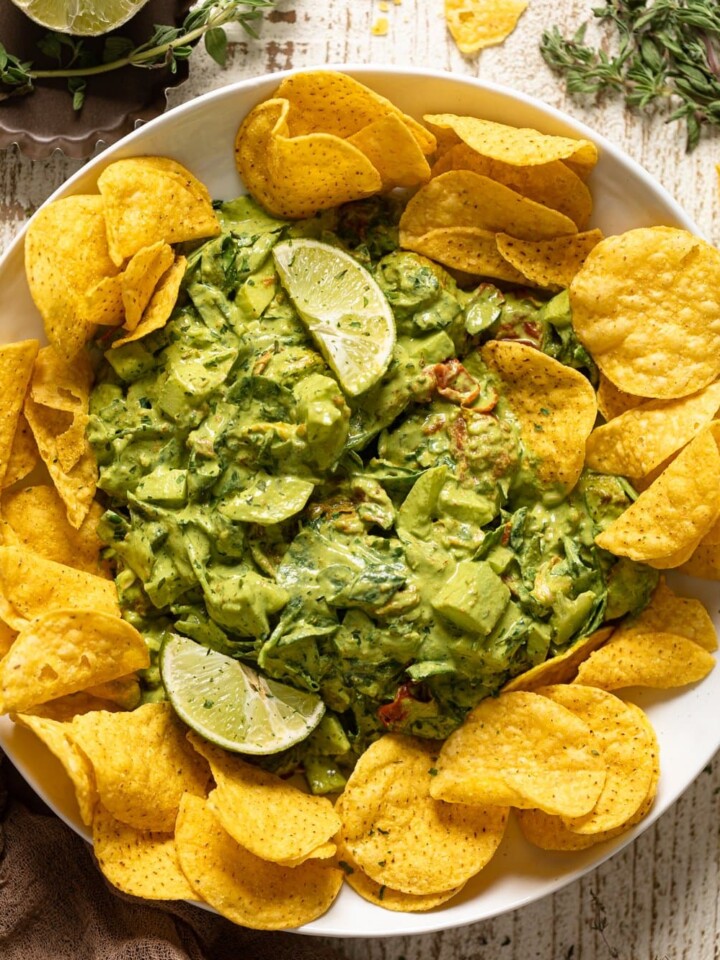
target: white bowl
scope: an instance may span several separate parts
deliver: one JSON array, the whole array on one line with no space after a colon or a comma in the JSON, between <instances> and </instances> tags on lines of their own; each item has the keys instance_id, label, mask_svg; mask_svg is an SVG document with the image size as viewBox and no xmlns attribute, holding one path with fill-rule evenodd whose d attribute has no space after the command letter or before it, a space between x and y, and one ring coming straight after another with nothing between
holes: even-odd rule
<instances>
[{"instance_id":1,"label":"white bowl","mask_svg":"<svg viewBox=\"0 0 720 960\"><path fill-rule=\"evenodd\" d=\"M556 854L540 851L526 842L513 824L493 862L450 903L431 912L412 914L389 912L360 899L347 885L328 913L300 929L303 933L343 937L358 937L418 934L483 920L539 899L586 873L647 828L692 782L720 746L720 727L715 706L720 699L720 669L699 684L670 692L630 691L631 699L647 710L659 738L662 772L657 800L651 813L639 826L618 839L578 853ZM588 182L596 201L592 225L611 235L633 227L664 224L700 231L661 186L639 166L594 131L534 99L502 87L444 73L388 67L332 65L356 77L418 119L425 113L469 114L552 133L592 139L600 148L600 159ZM215 198L231 198L244 191L233 161L233 142L239 122L253 105L269 96L285 74L276 74L234 84L185 104L152 121L113 146L67 181L50 199L94 190L98 174L114 159L142 154L168 155L188 166L208 187ZM80 819L72 791L59 764L29 731L14 727L6 716L0 719L0 744L34 789L78 834L90 838ZM23 267L23 233L0 260L0 283L4 292L0 309L0 338L7 341L42 335L41 321L29 295ZM719 625L716 585L678 578L681 591L704 599Z\"/></svg>"}]
</instances>

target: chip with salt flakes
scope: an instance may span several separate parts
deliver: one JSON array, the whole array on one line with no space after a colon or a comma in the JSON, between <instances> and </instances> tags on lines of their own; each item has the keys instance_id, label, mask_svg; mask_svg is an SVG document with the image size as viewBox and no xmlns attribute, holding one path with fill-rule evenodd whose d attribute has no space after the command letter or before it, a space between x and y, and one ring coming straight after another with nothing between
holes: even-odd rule
<instances>
[{"instance_id":1,"label":"chip with salt flakes","mask_svg":"<svg viewBox=\"0 0 720 960\"><path fill-rule=\"evenodd\" d=\"M623 413L645 402L645 398L624 392L618 388L600 371L597 389L597 399L599 412L605 420L609 421Z\"/></svg>"},{"instance_id":2,"label":"chip with salt flakes","mask_svg":"<svg viewBox=\"0 0 720 960\"><path fill-rule=\"evenodd\" d=\"M98 472L96 460L84 435L80 437L73 426L73 415L65 411L55 409L36 403L29 395L25 401L24 412L33 434L41 458L45 464L55 487L66 506L68 520L76 529L81 526L90 511L96 489ZM68 464L74 460L74 465L68 468Z\"/></svg>"},{"instance_id":3,"label":"chip with salt flakes","mask_svg":"<svg viewBox=\"0 0 720 960\"><path fill-rule=\"evenodd\" d=\"M650 398L671 399L690 395L715 380L720 370L720 251L687 231L668 227L637 228L601 241L590 253L569 287L574 330L606 376L622 391Z\"/></svg>"},{"instance_id":4,"label":"chip with salt flakes","mask_svg":"<svg viewBox=\"0 0 720 960\"><path fill-rule=\"evenodd\" d=\"M75 692L84 691L90 686L114 680L136 670L148 667L150 662L146 645L141 635L125 620L90 609L55 609L37 617L21 630L7 654L0 663L0 698L4 711L21 711Z\"/></svg>"},{"instance_id":5,"label":"chip with salt flakes","mask_svg":"<svg viewBox=\"0 0 720 960\"><path fill-rule=\"evenodd\" d=\"M310 133L292 136L288 128L289 101L281 99L272 99L264 102L250 112L239 128L235 144L236 164L246 186L268 211L276 216L297 219L314 215L317 211L376 194L382 186L382 177L362 151L347 141L328 133Z\"/></svg>"},{"instance_id":6,"label":"chip with salt flakes","mask_svg":"<svg viewBox=\"0 0 720 960\"><path fill-rule=\"evenodd\" d=\"M633 686L643 686L660 689L668 689L682 686L702 680L714 667L715 660L711 653L687 637L660 631L643 633L634 631L620 634L610 640L606 646L596 651L581 665L575 682L608 690L613 690Z\"/></svg>"},{"instance_id":7,"label":"chip with salt flakes","mask_svg":"<svg viewBox=\"0 0 720 960\"><path fill-rule=\"evenodd\" d=\"M220 233L220 226L213 210L210 196L204 185L179 163L167 157L136 157L113 161L98 178L99 198L107 229L107 242L110 257L117 268L144 247L163 241L171 244L212 237Z\"/></svg>"},{"instance_id":8,"label":"chip with salt flakes","mask_svg":"<svg viewBox=\"0 0 720 960\"><path fill-rule=\"evenodd\" d=\"M208 743L192 733L188 737L195 748L209 763L217 786L209 798L210 806L227 832L251 852L262 859L278 862L297 861L315 854L316 849L331 840L340 827L340 820L327 797L311 796L276 775Z\"/></svg>"},{"instance_id":9,"label":"chip with salt flakes","mask_svg":"<svg viewBox=\"0 0 720 960\"><path fill-rule=\"evenodd\" d=\"M711 617L703 603L695 598L679 596L668 586L664 578L661 578L647 606L636 616L621 623L613 635L615 639L635 633L648 633L665 632L687 637L711 653L718 648L717 634Z\"/></svg>"},{"instance_id":10,"label":"chip with salt flakes","mask_svg":"<svg viewBox=\"0 0 720 960\"><path fill-rule=\"evenodd\" d=\"M18 426L39 346L37 339L24 341L0 346L0 388L2 395L0 402L0 482L4 479L8 471Z\"/></svg>"},{"instance_id":11,"label":"chip with salt flakes","mask_svg":"<svg viewBox=\"0 0 720 960\"><path fill-rule=\"evenodd\" d=\"M93 306L86 301L86 295L106 278L114 276L118 270L109 253L102 197L95 195L79 195L63 198L43 207L31 220L25 239L25 257L26 273L31 295L41 315L48 340L70 361L77 356L93 332Z\"/></svg>"},{"instance_id":12,"label":"chip with salt flakes","mask_svg":"<svg viewBox=\"0 0 720 960\"><path fill-rule=\"evenodd\" d=\"M596 545L615 554L665 569L677 566L687 561L699 542L714 524L720 512L720 452L711 428L707 427L687 445L647 490L643 491L635 502L595 538Z\"/></svg>"},{"instance_id":13,"label":"chip with salt flakes","mask_svg":"<svg viewBox=\"0 0 720 960\"><path fill-rule=\"evenodd\" d=\"M536 459L535 468L542 482L546 484L560 483L568 493L575 485L583 468L586 441L596 420L596 403L594 389L583 375L528 345L515 341L488 341L481 351L483 360L502 380L504 394L511 410L519 422L522 439Z\"/></svg>"},{"instance_id":14,"label":"chip with salt flakes","mask_svg":"<svg viewBox=\"0 0 720 960\"><path fill-rule=\"evenodd\" d=\"M558 211L573 220L579 230L585 230L592 211L592 196L586 184L560 160L529 166L519 166L479 154L465 143L460 142L446 150L432 166L431 175L435 177L450 170L466 169L490 178L543 205Z\"/></svg>"},{"instance_id":15,"label":"chip with salt flakes","mask_svg":"<svg viewBox=\"0 0 720 960\"><path fill-rule=\"evenodd\" d=\"M317 70L292 74L284 79L274 93L274 97L287 100L291 107L288 118L290 136L294 137L312 133L327 133L343 139L349 138L375 121L389 115L397 116L410 131L425 155L433 153L436 147L436 140L427 128L398 109L393 103L351 77L335 71Z\"/></svg>"},{"instance_id":16,"label":"chip with salt flakes","mask_svg":"<svg viewBox=\"0 0 720 960\"><path fill-rule=\"evenodd\" d=\"M114 341L111 347L116 348L128 343L142 338L157 330L161 329L168 321L176 303L187 264L186 257L178 256L175 261L163 275L156 286L137 326L125 336Z\"/></svg>"},{"instance_id":17,"label":"chip with salt flakes","mask_svg":"<svg viewBox=\"0 0 720 960\"><path fill-rule=\"evenodd\" d=\"M409 128L397 114L390 113L370 123L348 138L347 142L358 148L371 162L382 178L382 190L388 190L398 187L411 187L426 182L430 177L430 167L420 146Z\"/></svg>"},{"instance_id":18,"label":"chip with salt flakes","mask_svg":"<svg viewBox=\"0 0 720 960\"><path fill-rule=\"evenodd\" d=\"M22 630L33 620L57 609L74 610L91 610L119 618L120 614L116 588L113 581L49 560L23 547L11 546L1 546L0 551L0 616L14 629Z\"/></svg>"},{"instance_id":19,"label":"chip with salt flakes","mask_svg":"<svg viewBox=\"0 0 720 960\"><path fill-rule=\"evenodd\" d=\"M517 691L500 694L497 698L484 700L467 715L462 725L442 745L436 766L437 772L430 789L432 797L452 803L511 806L522 809L535 808L563 816L583 816L593 809L605 783L606 768L591 728L567 709L533 692Z\"/></svg>"},{"instance_id":20,"label":"chip with salt flakes","mask_svg":"<svg viewBox=\"0 0 720 960\"><path fill-rule=\"evenodd\" d=\"M603 690L578 684L561 684L541 688L538 692L565 707L590 726L598 743L607 768L607 774L603 789L592 810L581 818L562 818L568 828L579 834L595 835L624 826L640 809L651 786L655 773L659 748L653 729L640 709Z\"/></svg>"},{"instance_id":21,"label":"chip with salt flakes","mask_svg":"<svg viewBox=\"0 0 720 960\"><path fill-rule=\"evenodd\" d=\"M180 867L173 833L157 833L136 829L118 820L99 803L92 820L94 853L101 870L113 886L127 894L151 900L170 900L195 899L195 894Z\"/></svg>"},{"instance_id":22,"label":"chip with salt flakes","mask_svg":"<svg viewBox=\"0 0 720 960\"><path fill-rule=\"evenodd\" d=\"M411 250L453 269L462 271L467 274L518 283L524 283L524 277L508 263L499 253L495 239L496 234L490 231L474 227L452 227L431 230L419 237L403 237L403 244L406 249Z\"/></svg>"},{"instance_id":23,"label":"chip with salt flakes","mask_svg":"<svg viewBox=\"0 0 720 960\"><path fill-rule=\"evenodd\" d=\"M209 768L206 762L187 742L184 727L176 717L169 702L146 703L132 712L96 712L75 717L70 726L70 734L92 763L100 801L115 818L139 830L169 833L173 831L181 798L186 792L204 798L209 778Z\"/></svg>"},{"instance_id":24,"label":"chip with salt flakes","mask_svg":"<svg viewBox=\"0 0 720 960\"><path fill-rule=\"evenodd\" d=\"M560 136L545 134L531 128L519 128L496 122L473 117L458 116L453 114L427 114L424 118L430 127L445 135L445 143L449 146L461 141L481 155L521 167L547 163L557 160L569 161L578 172L589 173L597 162L598 154L597 147L591 141Z\"/></svg>"},{"instance_id":25,"label":"chip with salt flakes","mask_svg":"<svg viewBox=\"0 0 720 960\"><path fill-rule=\"evenodd\" d=\"M591 250L603 238L600 229L586 232L537 241L521 240L503 233L498 233L496 237L497 246L501 256L520 272L530 285L554 291L559 291L569 286Z\"/></svg>"},{"instance_id":26,"label":"chip with salt flakes","mask_svg":"<svg viewBox=\"0 0 720 960\"><path fill-rule=\"evenodd\" d=\"M431 787L434 782L440 743L389 733L372 744L361 756L342 793L341 812L342 822L341 841L364 872L375 882L414 895L440 894L462 884L481 870L495 854L504 834L508 811L500 805L453 803L447 804L431 795Z\"/></svg>"},{"instance_id":27,"label":"chip with salt flakes","mask_svg":"<svg viewBox=\"0 0 720 960\"><path fill-rule=\"evenodd\" d=\"M103 511L99 503L93 502L87 516L79 528L72 527L67 520L65 506L54 487L47 485L37 485L5 492L0 500L1 515L5 522L2 538L6 545L22 546L53 561L100 576L106 576L106 569L100 558L101 542L96 531L98 521Z\"/></svg>"},{"instance_id":28,"label":"chip with salt flakes","mask_svg":"<svg viewBox=\"0 0 720 960\"><path fill-rule=\"evenodd\" d=\"M445 0L445 16L448 28L459 50L464 54L472 54L488 46L500 44L513 32L520 17L528 5L528 0Z\"/></svg>"},{"instance_id":29,"label":"chip with salt flakes","mask_svg":"<svg viewBox=\"0 0 720 960\"><path fill-rule=\"evenodd\" d=\"M434 229L470 227L496 232L503 232L522 239L539 240L577 233L576 225L569 217L523 196L505 185L469 170L452 170L434 178L414 194L403 211L399 225L401 246L406 246L408 240L419 237Z\"/></svg>"},{"instance_id":30,"label":"chip with salt flakes","mask_svg":"<svg viewBox=\"0 0 720 960\"><path fill-rule=\"evenodd\" d=\"M16 722L32 731L58 759L63 766L73 785L82 820L87 826L93 823L93 814L98 801L92 767L87 758L77 746L69 734L67 724L45 717L27 714L16 714Z\"/></svg>"},{"instance_id":31,"label":"chip with salt flakes","mask_svg":"<svg viewBox=\"0 0 720 960\"><path fill-rule=\"evenodd\" d=\"M196 895L234 923L255 929L278 929L293 928L309 922L327 911L341 890L344 872L333 864L315 860L291 868L258 858L234 841L223 828L205 800L186 793L181 801L175 832L176 846L181 867Z\"/></svg>"},{"instance_id":32,"label":"chip with salt flakes","mask_svg":"<svg viewBox=\"0 0 720 960\"><path fill-rule=\"evenodd\" d=\"M653 400L644 402L620 414L607 423L596 428L589 436L586 448L586 463L589 468L604 473L611 473L633 478L644 477L693 439L701 430L713 420L720 409L720 382L716 382L689 396L671 400Z\"/></svg>"},{"instance_id":33,"label":"chip with salt flakes","mask_svg":"<svg viewBox=\"0 0 720 960\"><path fill-rule=\"evenodd\" d=\"M132 256L121 276L121 298L124 311L124 328L132 332L139 324L146 308L150 302L157 285L174 261L174 255L172 247L162 239L140 249Z\"/></svg>"}]
</instances>

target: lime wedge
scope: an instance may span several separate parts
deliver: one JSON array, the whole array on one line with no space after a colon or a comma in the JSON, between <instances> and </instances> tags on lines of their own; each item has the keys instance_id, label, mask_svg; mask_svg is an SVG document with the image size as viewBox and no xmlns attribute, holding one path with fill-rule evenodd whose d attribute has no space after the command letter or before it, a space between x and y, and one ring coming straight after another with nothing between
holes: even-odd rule
<instances>
[{"instance_id":1,"label":"lime wedge","mask_svg":"<svg viewBox=\"0 0 720 960\"><path fill-rule=\"evenodd\" d=\"M170 634L163 645L160 656L160 670L166 692L176 712L185 723L207 740L230 751L255 755L269 755L286 749L306 738L319 723L325 711L324 702L314 695L263 677L250 667L181 635Z\"/></svg>"},{"instance_id":2,"label":"lime wedge","mask_svg":"<svg viewBox=\"0 0 720 960\"><path fill-rule=\"evenodd\" d=\"M348 254L337 248L315 240L298 238L275 245L273 255L280 279L299 314L313 336L344 391L351 396L361 394L378 382L388 368L395 343L395 324L391 308L382 291L367 270Z\"/></svg>"},{"instance_id":3,"label":"lime wedge","mask_svg":"<svg viewBox=\"0 0 720 960\"><path fill-rule=\"evenodd\" d=\"M12 2L30 18L41 25L54 31L84 36L97 36L121 26L145 6L148 0L105 0L101 2L94 0L12 0Z\"/></svg>"}]
</instances>

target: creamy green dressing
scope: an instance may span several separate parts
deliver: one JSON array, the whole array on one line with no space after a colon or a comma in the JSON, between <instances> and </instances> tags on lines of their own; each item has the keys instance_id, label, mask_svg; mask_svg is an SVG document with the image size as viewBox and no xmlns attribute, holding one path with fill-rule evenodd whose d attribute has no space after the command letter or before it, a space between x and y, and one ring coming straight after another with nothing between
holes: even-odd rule
<instances>
[{"instance_id":1,"label":"creamy green dressing","mask_svg":"<svg viewBox=\"0 0 720 960\"><path fill-rule=\"evenodd\" d=\"M447 736L479 700L494 693L510 678L553 655L606 621L643 608L656 581L656 572L597 549L593 537L628 505L632 492L620 478L585 473L572 493L542 487L500 385L483 365L477 348L492 336L521 339L593 377L595 367L572 333L566 295L545 301L485 284L465 292L442 267L397 248L397 204L373 199L294 225L270 218L248 197L218 206L223 234L191 252L181 300L165 329L106 354L92 398L89 432L108 505L99 529L118 570L117 581L124 615L142 631L155 654L170 629L254 665L266 675L320 694L329 709L319 729L287 755L267 759L278 770L302 765L315 792L340 789L357 756L371 740L389 729L436 739ZM391 364L380 382L358 398L346 397L294 310L273 269L272 247L289 236L307 236L343 246L371 271L393 307L398 336ZM164 696L156 665L143 674L146 700Z\"/></svg>"}]
</instances>

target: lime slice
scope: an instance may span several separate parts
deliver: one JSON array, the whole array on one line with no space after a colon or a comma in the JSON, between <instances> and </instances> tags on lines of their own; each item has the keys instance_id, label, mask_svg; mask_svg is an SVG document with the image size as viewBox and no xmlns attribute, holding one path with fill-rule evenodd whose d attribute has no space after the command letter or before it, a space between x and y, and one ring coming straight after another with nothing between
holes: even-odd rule
<instances>
[{"instance_id":1,"label":"lime slice","mask_svg":"<svg viewBox=\"0 0 720 960\"><path fill-rule=\"evenodd\" d=\"M269 755L286 749L306 738L319 723L325 711L324 703L316 696L263 677L250 667L181 635L170 634L163 645L160 657L161 676L167 695L180 718L204 738L230 751L255 755Z\"/></svg>"},{"instance_id":2,"label":"lime slice","mask_svg":"<svg viewBox=\"0 0 720 960\"><path fill-rule=\"evenodd\" d=\"M299 238L276 245L273 249L274 259L281 281L299 314L313 336L344 391L351 396L361 394L377 383L388 368L395 343L395 325L391 308L382 291L369 273L352 256L337 248L315 240Z\"/></svg>"},{"instance_id":3,"label":"lime slice","mask_svg":"<svg viewBox=\"0 0 720 960\"><path fill-rule=\"evenodd\" d=\"M43 26L55 31L83 36L97 36L121 26L145 6L148 0L105 0L101 2L94 0L13 0L11 1L31 19Z\"/></svg>"}]
</instances>

